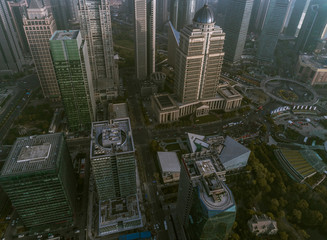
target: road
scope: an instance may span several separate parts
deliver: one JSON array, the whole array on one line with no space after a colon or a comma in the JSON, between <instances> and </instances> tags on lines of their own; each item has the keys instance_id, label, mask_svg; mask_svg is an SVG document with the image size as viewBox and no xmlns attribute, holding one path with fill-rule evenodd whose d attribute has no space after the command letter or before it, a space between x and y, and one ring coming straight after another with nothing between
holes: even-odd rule
<instances>
[{"instance_id":1,"label":"road","mask_svg":"<svg viewBox=\"0 0 327 240\"><path fill-rule=\"evenodd\" d=\"M161 228L156 231L158 239L169 239L168 232L164 230L163 222L165 218L165 214L157 195L157 186L155 181L154 174L157 172L152 152L150 150L150 145L151 139L149 129L146 127L142 113L140 98L139 94L140 90L139 82L132 77L128 77L129 82L126 85L127 93L129 97L128 102L131 119L131 122L133 130L133 136L137 154L137 158L141 182L143 183L143 191L147 196L144 201L146 212L147 221L146 225L146 229L150 231L154 229L154 224L158 224Z\"/></svg>"},{"instance_id":2,"label":"road","mask_svg":"<svg viewBox=\"0 0 327 240\"><path fill-rule=\"evenodd\" d=\"M1 144L8 132L13 123L23 110L24 108L27 104L29 99L28 100L28 95L26 93L27 88L30 94L32 92L39 87L39 83L38 79L36 75L30 75L25 77L18 80L17 80L16 84L17 90L15 97L13 97L8 101L11 101L7 106L5 110L0 114L0 122L1 126L0 131L0 144Z\"/></svg>"}]
</instances>

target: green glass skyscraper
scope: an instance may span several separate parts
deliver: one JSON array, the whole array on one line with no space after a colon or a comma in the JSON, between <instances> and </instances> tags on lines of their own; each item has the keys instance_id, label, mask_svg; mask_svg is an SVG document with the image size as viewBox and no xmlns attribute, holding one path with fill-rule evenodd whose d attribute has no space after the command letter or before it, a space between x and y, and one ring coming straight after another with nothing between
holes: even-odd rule
<instances>
[{"instance_id":1,"label":"green glass skyscraper","mask_svg":"<svg viewBox=\"0 0 327 240\"><path fill-rule=\"evenodd\" d=\"M50 46L52 58L57 80L59 85L61 95L68 121L69 129L71 131L90 130L91 124L95 117L95 103L90 66L86 42L81 37L79 30L73 30L71 31L56 31L50 39Z\"/></svg>"},{"instance_id":2,"label":"green glass skyscraper","mask_svg":"<svg viewBox=\"0 0 327 240\"><path fill-rule=\"evenodd\" d=\"M75 206L75 195L76 183L73 173L73 169L68 150L63 135L60 133L35 136L18 138L14 144L0 174L0 184L9 197L14 207L17 211L25 227L31 228L31 231L41 231L47 228L53 229L64 226L72 226Z\"/></svg>"}]
</instances>

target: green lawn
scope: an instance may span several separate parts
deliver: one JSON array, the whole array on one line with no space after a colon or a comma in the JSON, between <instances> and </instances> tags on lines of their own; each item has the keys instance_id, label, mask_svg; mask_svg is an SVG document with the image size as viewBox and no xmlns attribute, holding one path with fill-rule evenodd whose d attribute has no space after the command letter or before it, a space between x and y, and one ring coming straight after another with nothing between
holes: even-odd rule
<instances>
[{"instance_id":1,"label":"green lawn","mask_svg":"<svg viewBox=\"0 0 327 240\"><path fill-rule=\"evenodd\" d=\"M170 144L166 146L166 149L169 151L174 151L179 150L180 151L181 150L178 143L174 143L176 144Z\"/></svg>"},{"instance_id":2,"label":"green lawn","mask_svg":"<svg viewBox=\"0 0 327 240\"><path fill-rule=\"evenodd\" d=\"M206 123L216 121L219 119L216 116L212 115L209 114L209 115L196 118L195 123L198 124Z\"/></svg>"}]
</instances>

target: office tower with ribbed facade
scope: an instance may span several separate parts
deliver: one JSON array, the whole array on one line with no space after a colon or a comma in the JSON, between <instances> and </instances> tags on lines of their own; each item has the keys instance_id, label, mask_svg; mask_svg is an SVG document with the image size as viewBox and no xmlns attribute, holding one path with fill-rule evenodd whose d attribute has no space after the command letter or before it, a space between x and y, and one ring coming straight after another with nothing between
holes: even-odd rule
<instances>
[{"instance_id":1,"label":"office tower with ribbed facade","mask_svg":"<svg viewBox=\"0 0 327 240\"><path fill-rule=\"evenodd\" d=\"M114 58L114 54L112 34L110 7L110 0L79 0L79 7L80 29L82 36L82 38L86 40L87 44L92 74L93 84L95 91L96 99L103 100L112 99L118 96L119 77L118 76L118 66Z\"/></svg>"},{"instance_id":2,"label":"office tower with ribbed facade","mask_svg":"<svg viewBox=\"0 0 327 240\"><path fill-rule=\"evenodd\" d=\"M147 78L151 74L155 71L155 58L156 48L155 44L156 40L156 0L134 0L134 21L135 43L135 53L136 75L137 79L143 80Z\"/></svg>"},{"instance_id":3,"label":"office tower with ribbed facade","mask_svg":"<svg viewBox=\"0 0 327 240\"><path fill-rule=\"evenodd\" d=\"M94 177L97 194L97 198L99 202L98 229L98 235L102 236L120 232L137 228L142 226L142 219L140 211L137 192L136 175L137 170L135 158L135 150L129 118L117 119L110 122L106 121L100 122L95 122L92 124L90 156L92 171Z\"/></svg>"},{"instance_id":4,"label":"office tower with ribbed facade","mask_svg":"<svg viewBox=\"0 0 327 240\"><path fill-rule=\"evenodd\" d=\"M175 91L178 101L184 104L215 97L217 92L224 55L223 48L224 44L225 34L219 26L215 26L215 22L213 13L209 7L206 5L198 11L195 16L192 25L185 26L180 33L179 47L176 54L175 75Z\"/></svg>"},{"instance_id":5,"label":"office tower with ribbed facade","mask_svg":"<svg viewBox=\"0 0 327 240\"><path fill-rule=\"evenodd\" d=\"M227 62L232 64L236 64L240 62L244 47L246 39L252 8L253 4L253 0L230 0L229 3L227 13L234 13L232 14L226 14L223 29L226 35L224 46L224 50L225 54L224 58L226 63Z\"/></svg>"},{"instance_id":6,"label":"office tower with ribbed facade","mask_svg":"<svg viewBox=\"0 0 327 240\"><path fill-rule=\"evenodd\" d=\"M324 37L327 32L327 1L323 0L312 0L310 3L300 31L297 39L296 48L298 51L307 52L313 52L316 48L319 41Z\"/></svg>"},{"instance_id":7,"label":"office tower with ribbed facade","mask_svg":"<svg viewBox=\"0 0 327 240\"><path fill-rule=\"evenodd\" d=\"M190 24L192 24L194 15L195 15L196 11L196 0L177 0L179 1L178 6L178 15L177 30L180 31L186 26Z\"/></svg>"},{"instance_id":8,"label":"office tower with ribbed facade","mask_svg":"<svg viewBox=\"0 0 327 240\"><path fill-rule=\"evenodd\" d=\"M179 222L184 228L187 239L195 240L198 239L213 239L224 240L228 235L234 223L236 215L236 205L231 191L224 182L226 171L224 167L221 163L217 154L208 151L187 154L183 154L182 159L177 204L177 215Z\"/></svg>"},{"instance_id":9,"label":"office tower with ribbed facade","mask_svg":"<svg viewBox=\"0 0 327 240\"><path fill-rule=\"evenodd\" d=\"M52 229L61 227L70 226L74 221L73 217L75 213L75 197L76 182L74 177L72 164L63 134L59 133L50 134L18 138L14 144L4 165L0 174L0 184L9 197L24 225L32 231L41 231L48 228Z\"/></svg>"},{"instance_id":10,"label":"office tower with ribbed facade","mask_svg":"<svg viewBox=\"0 0 327 240\"><path fill-rule=\"evenodd\" d=\"M23 19L25 33L27 38L31 54L33 58L35 66L40 83L43 93L44 97L56 101L60 99L60 93L54 70L50 52L50 47L49 40L53 34L56 30L56 24L52 15L49 14L48 11L41 1L31 0L30 4L27 10L27 15Z\"/></svg>"},{"instance_id":11,"label":"office tower with ribbed facade","mask_svg":"<svg viewBox=\"0 0 327 240\"><path fill-rule=\"evenodd\" d=\"M280 33L281 33L289 2L288 0L272 0L269 2L267 14L265 19L262 31L259 38L257 53L257 58L259 62L268 62L266 63L272 62L274 58L274 54L277 44Z\"/></svg>"},{"instance_id":12,"label":"office tower with ribbed facade","mask_svg":"<svg viewBox=\"0 0 327 240\"><path fill-rule=\"evenodd\" d=\"M95 107L96 109L94 94L92 79L92 74L91 74L86 41L82 39L79 30L63 31L56 31L50 39L50 45L52 58L57 80L59 85L62 100L65 110L68 122L68 126L71 131L83 131L91 129L91 124L95 119Z\"/></svg>"},{"instance_id":13,"label":"office tower with ribbed facade","mask_svg":"<svg viewBox=\"0 0 327 240\"><path fill-rule=\"evenodd\" d=\"M18 40L18 36L13 23L8 4L6 0L0 0L0 72L7 72L9 73L21 71L23 70L24 60L23 52Z\"/></svg>"}]
</instances>

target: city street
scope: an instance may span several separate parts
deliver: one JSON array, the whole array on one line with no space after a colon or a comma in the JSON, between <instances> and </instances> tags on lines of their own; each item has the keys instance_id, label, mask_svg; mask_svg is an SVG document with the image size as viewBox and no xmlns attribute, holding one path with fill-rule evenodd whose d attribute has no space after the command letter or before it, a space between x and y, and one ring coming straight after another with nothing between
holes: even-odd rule
<instances>
[{"instance_id":1,"label":"city street","mask_svg":"<svg viewBox=\"0 0 327 240\"><path fill-rule=\"evenodd\" d=\"M0 114L0 121L3 125L0 129L0 144L1 144L10 129L11 126L15 120L20 114L23 110L24 108L27 104L29 99L28 98L29 95L26 94L26 89L30 93L37 89L39 87L39 83L38 79L36 75L30 75L17 80L16 85L18 90L17 91L16 95L9 100L10 101L7 105L6 109Z\"/></svg>"}]
</instances>

